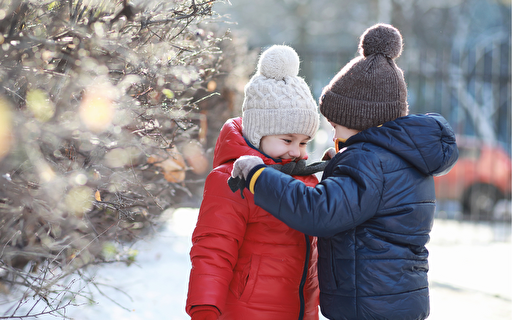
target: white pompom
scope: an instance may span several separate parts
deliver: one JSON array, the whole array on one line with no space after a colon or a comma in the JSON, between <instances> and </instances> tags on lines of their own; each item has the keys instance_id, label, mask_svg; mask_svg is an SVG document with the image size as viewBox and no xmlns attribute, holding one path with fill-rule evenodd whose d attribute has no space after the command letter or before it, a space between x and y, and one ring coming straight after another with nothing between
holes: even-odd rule
<instances>
[{"instance_id":1,"label":"white pompom","mask_svg":"<svg viewBox=\"0 0 512 320\"><path fill-rule=\"evenodd\" d=\"M281 80L288 76L297 76L299 71L299 65L300 63L298 55L293 48L285 45L274 45L265 51L260 57L258 65L258 73L268 78L272 78L277 80Z\"/></svg>"}]
</instances>

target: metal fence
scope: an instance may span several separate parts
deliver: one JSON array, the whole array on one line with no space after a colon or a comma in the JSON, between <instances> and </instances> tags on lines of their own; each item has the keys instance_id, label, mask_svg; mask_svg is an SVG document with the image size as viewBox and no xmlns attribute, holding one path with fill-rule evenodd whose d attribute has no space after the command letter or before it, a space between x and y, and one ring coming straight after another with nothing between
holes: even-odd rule
<instances>
[{"instance_id":1,"label":"metal fence","mask_svg":"<svg viewBox=\"0 0 512 320\"><path fill-rule=\"evenodd\" d=\"M510 43L492 43L487 46L463 49L439 50L427 49L420 52L417 59L408 59L404 67L408 84L410 103L414 111L423 112L433 111L443 114L450 122L458 134L475 136L487 141L499 141L510 153L511 121Z\"/></svg>"}]
</instances>

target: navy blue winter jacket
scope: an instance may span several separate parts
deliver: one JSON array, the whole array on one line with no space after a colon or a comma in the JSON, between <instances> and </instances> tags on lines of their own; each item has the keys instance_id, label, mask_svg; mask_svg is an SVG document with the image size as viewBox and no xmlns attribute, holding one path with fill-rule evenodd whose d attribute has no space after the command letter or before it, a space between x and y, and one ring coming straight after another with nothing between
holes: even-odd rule
<instances>
[{"instance_id":1,"label":"navy blue winter jacket","mask_svg":"<svg viewBox=\"0 0 512 320\"><path fill-rule=\"evenodd\" d=\"M252 170L247 180L255 194L255 203L293 228L310 235L318 236L320 301L321 311L328 319L425 319L429 314L428 267L426 246L433 223L436 201L433 176L447 173L454 165L458 156L454 133L445 119L437 114L409 115L363 131L349 138L344 147L330 162L324 172L322 180L316 187L310 187L274 169L257 167Z\"/></svg>"}]
</instances>

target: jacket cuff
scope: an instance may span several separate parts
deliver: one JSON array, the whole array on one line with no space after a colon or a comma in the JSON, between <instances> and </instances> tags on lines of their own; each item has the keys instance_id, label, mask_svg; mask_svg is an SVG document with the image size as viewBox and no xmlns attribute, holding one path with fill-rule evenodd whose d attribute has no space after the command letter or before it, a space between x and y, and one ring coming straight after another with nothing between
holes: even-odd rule
<instances>
[{"instance_id":1,"label":"jacket cuff","mask_svg":"<svg viewBox=\"0 0 512 320\"><path fill-rule=\"evenodd\" d=\"M267 166L263 164L262 164L255 166L249 173L246 180L246 188L249 189L252 194L254 194L254 188L256 181L261 173Z\"/></svg>"},{"instance_id":2,"label":"jacket cuff","mask_svg":"<svg viewBox=\"0 0 512 320\"><path fill-rule=\"evenodd\" d=\"M192 316L195 312L200 311L211 311L216 313L218 317L219 315L220 317L220 312L218 308L214 306L210 305L200 305L196 306L193 306L190 311L190 316Z\"/></svg>"}]
</instances>

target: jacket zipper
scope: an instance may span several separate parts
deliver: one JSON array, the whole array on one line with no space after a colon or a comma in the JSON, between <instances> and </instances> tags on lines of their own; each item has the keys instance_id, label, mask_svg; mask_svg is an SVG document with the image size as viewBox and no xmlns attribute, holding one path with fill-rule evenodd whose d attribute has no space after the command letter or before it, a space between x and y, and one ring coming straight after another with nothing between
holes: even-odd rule
<instances>
[{"instance_id":1,"label":"jacket zipper","mask_svg":"<svg viewBox=\"0 0 512 320\"><path fill-rule=\"evenodd\" d=\"M306 243L306 257L302 276L300 284L299 289L300 307L299 320L303 320L304 318L305 309L305 305L304 288L307 277L309 261L310 249L310 241L308 235L305 235Z\"/></svg>"}]
</instances>

